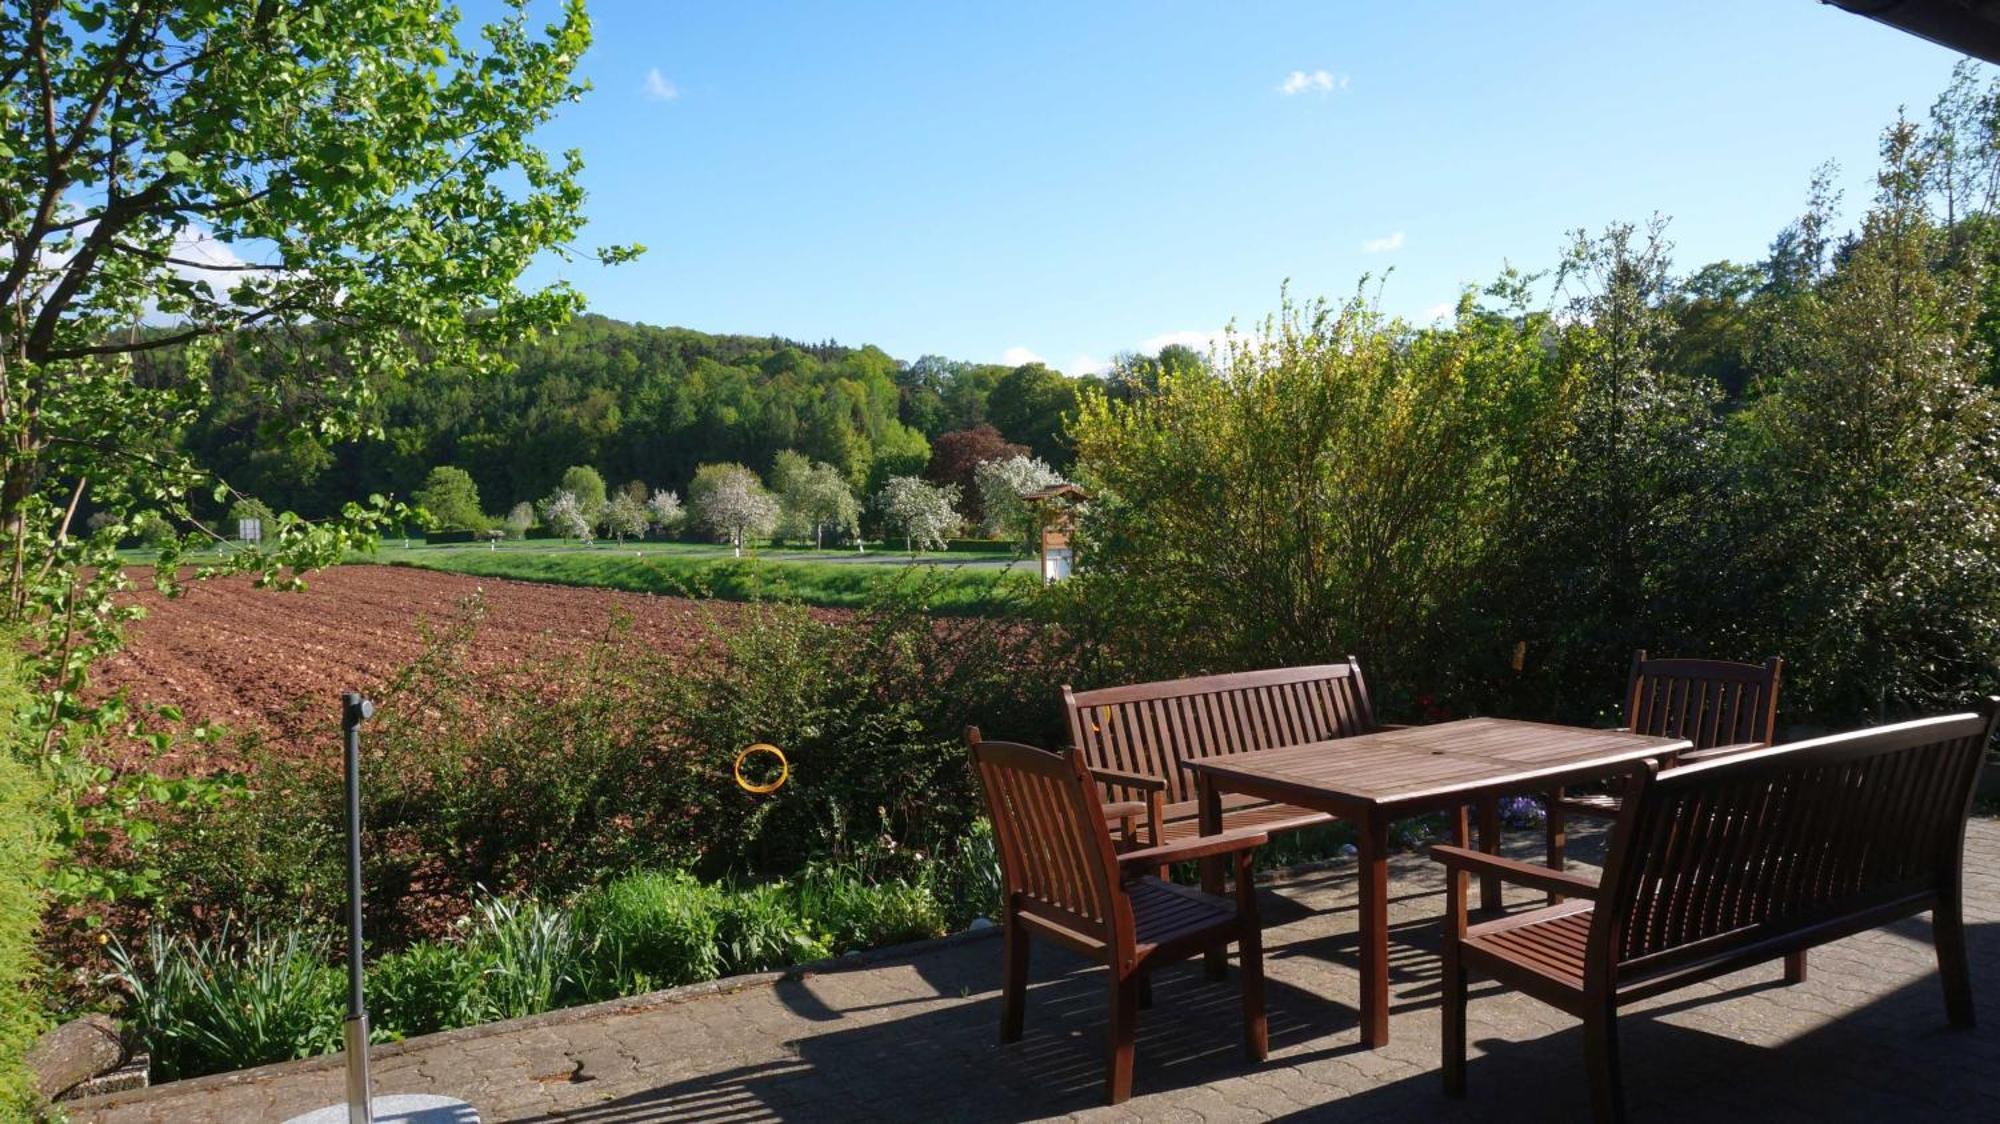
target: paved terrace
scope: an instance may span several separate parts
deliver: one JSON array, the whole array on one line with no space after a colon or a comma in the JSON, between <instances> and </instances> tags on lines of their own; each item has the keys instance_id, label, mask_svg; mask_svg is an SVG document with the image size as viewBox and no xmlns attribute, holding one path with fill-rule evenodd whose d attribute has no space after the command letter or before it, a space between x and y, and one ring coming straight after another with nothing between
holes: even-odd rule
<instances>
[{"instance_id":1,"label":"paved terrace","mask_svg":"<svg viewBox=\"0 0 2000 1124\"><path fill-rule=\"evenodd\" d=\"M1352 865L1280 879L1265 892L1272 1058L1256 1068L1241 1060L1236 985L1208 985L1192 963L1157 977L1155 1007L1142 1014L1134 1099L1114 1110L1100 1103L1105 995L1102 972L1038 943L1023 1042L997 1046L1000 947L993 939L949 939L798 975L758 977L416 1039L377 1051L378 1090L446 1093L470 1099L487 1120L621 1124L656 1121L1031 1120L1531 1120L1588 1118L1582 1042L1577 1021L1489 983L1475 987L1469 1017L1471 1099L1447 1101L1438 1074L1438 928L1444 883L1427 860L1408 854L1392 862L1392 1045L1375 1053L1358 1048ZM1972 969L1984 1024L1971 1033L1947 1030L1926 920L1910 920L1814 951L1809 983L1786 989L1774 963L1635 1007L1621 1022L1629 1103L1638 1120L1723 1121L2000 1119L2000 820L1978 819L1969 831L1967 865ZM73 1119L106 1123L279 1120L339 1098L342 1075L335 1057L276 1066L75 1103Z\"/></svg>"}]
</instances>

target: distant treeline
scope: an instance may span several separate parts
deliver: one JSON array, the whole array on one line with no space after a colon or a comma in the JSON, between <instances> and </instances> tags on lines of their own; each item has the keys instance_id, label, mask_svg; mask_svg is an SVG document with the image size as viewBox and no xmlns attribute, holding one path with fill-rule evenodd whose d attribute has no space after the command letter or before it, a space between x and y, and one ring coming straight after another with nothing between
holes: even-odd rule
<instances>
[{"instance_id":1,"label":"distant treeline","mask_svg":"<svg viewBox=\"0 0 2000 1124\"><path fill-rule=\"evenodd\" d=\"M185 434L186 447L238 490L309 517L333 513L346 501L375 492L408 499L435 466L455 466L470 473L486 506L496 512L547 496L570 466L593 465L614 487L633 480L685 494L699 464L735 461L766 472L783 449L835 466L862 495L873 495L889 476L924 473L938 437L987 425L1061 470L1072 459L1062 429L1088 385L1124 397L1153 382L1160 367L1202 363L1192 350L1172 346L1156 357L1125 356L1103 377L1071 378L1038 364L1013 367L926 356L904 363L876 348L708 333L627 323L593 315L579 317L552 336L511 351L508 368L487 374L443 368L379 388L371 408L381 439L327 445L293 422L302 404L288 400L280 348L261 353L238 340L211 356L211 399ZM148 360L154 366L184 361L170 355Z\"/></svg>"}]
</instances>

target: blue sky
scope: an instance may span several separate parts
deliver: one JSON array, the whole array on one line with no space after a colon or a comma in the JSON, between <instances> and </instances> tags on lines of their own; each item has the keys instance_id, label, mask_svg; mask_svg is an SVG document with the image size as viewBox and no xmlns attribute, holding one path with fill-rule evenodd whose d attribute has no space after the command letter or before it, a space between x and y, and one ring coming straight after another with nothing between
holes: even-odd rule
<instances>
[{"instance_id":1,"label":"blue sky","mask_svg":"<svg viewBox=\"0 0 2000 1124\"><path fill-rule=\"evenodd\" d=\"M1507 263L1543 269L1555 260L1567 229L1666 213L1683 269L1722 257L1753 261L1800 207L1814 166L1838 160L1850 215L1866 200L1878 133L1902 105L1921 115L1943 87L1956 57L1942 48L1809 0L1480 3L777 3L592 0L596 42L582 67L595 89L544 133L545 144L584 150L592 243L641 242L649 252L625 267L550 266L584 290L595 312L648 323L879 345L903 360L933 353L986 362L1037 356L1073 374L1122 352L1205 335L1271 311L1287 278L1298 296L1346 296L1365 273L1390 272L1381 299L1390 311L1425 320Z\"/></svg>"}]
</instances>

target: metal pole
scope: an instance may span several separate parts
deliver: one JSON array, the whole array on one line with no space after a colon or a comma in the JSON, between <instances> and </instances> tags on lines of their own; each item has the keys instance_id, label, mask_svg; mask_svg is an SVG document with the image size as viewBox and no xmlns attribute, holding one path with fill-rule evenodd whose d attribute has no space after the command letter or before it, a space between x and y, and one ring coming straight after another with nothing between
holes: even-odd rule
<instances>
[{"instance_id":1,"label":"metal pole","mask_svg":"<svg viewBox=\"0 0 2000 1124\"><path fill-rule=\"evenodd\" d=\"M374 714L374 704L353 691L342 695L342 722L345 744L345 777L348 877L349 980L348 1011L343 1027L346 1070L346 1103L327 1105L290 1119L286 1124L375 1124L374 1110L381 1109L384 1124L480 1124L479 1114L465 1101L448 1096L429 1094L393 1094L375 1099L369 1073L369 1028L363 978L359 725Z\"/></svg>"},{"instance_id":2,"label":"metal pole","mask_svg":"<svg viewBox=\"0 0 2000 1124\"><path fill-rule=\"evenodd\" d=\"M373 704L354 691L343 693L343 729L345 741L345 785L348 855L347 879L349 944L348 953L349 996L347 1017L343 1027L347 1069L348 1116L350 1124L373 1124L368 1061L368 1024L363 983L363 955L359 725L373 714Z\"/></svg>"}]
</instances>

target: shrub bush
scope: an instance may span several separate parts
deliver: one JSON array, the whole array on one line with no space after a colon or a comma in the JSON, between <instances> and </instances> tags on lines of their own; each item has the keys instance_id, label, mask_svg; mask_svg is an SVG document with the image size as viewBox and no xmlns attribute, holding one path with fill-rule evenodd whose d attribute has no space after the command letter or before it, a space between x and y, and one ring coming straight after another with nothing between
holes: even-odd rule
<instances>
[{"instance_id":1,"label":"shrub bush","mask_svg":"<svg viewBox=\"0 0 2000 1124\"><path fill-rule=\"evenodd\" d=\"M977 720L998 733L1049 741L1061 653L1020 620L930 617L922 609L922 583L915 583L844 619L769 603L715 612L697 649L676 660L643 649L617 628L584 654L531 662L525 673L483 677L467 674L464 657L478 632L478 607L472 605L380 700L380 716L367 741L367 892L386 947L443 935L438 923L460 912L481 888L500 895L560 897L632 870L688 870L703 877L787 878L817 861L851 862L880 837L948 862L966 838L980 805L955 732ZM161 916L197 930L223 916L267 917L301 909L331 925L344 898L337 840L343 786L333 762L285 744L248 741L239 747L251 779L246 794L163 814ZM745 794L730 779L735 754L753 741L783 746L793 765L792 782L770 797Z\"/></svg>"},{"instance_id":2,"label":"shrub bush","mask_svg":"<svg viewBox=\"0 0 2000 1124\"><path fill-rule=\"evenodd\" d=\"M625 876L585 894L576 905L577 926L596 940L594 991L629 994L714 979L720 972L718 941L719 893L686 873L645 873Z\"/></svg>"},{"instance_id":3,"label":"shrub bush","mask_svg":"<svg viewBox=\"0 0 2000 1124\"><path fill-rule=\"evenodd\" d=\"M34 985L38 974L36 935L43 904L47 820L46 791L36 772L18 749L20 707L26 696L19 679L16 642L0 634L0 1117L27 1116L34 1097L33 1080L22 1065L22 1057L44 1027L40 997Z\"/></svg>"},{"instance_id":4,"label":"shrub bush","mask_svg":"<svg viewBox=\"0 0 2000 1124\"><path fill-rule=\"evenodd\" d=\"M717 923L717 943L723 976L764 971L832 956L832 947L801 912L795 891L781 882L742 889L721 897Z\"/></svg>"},{"instance_id":5,"label":"shrub bush","mask_svg":"<svg viewBox=\"0 0 2000 1124\"><path fill-rule=\"evenodd\" d=\"M479 1023L486 1012L482 962L461 943L422 941L378 958L368 969L366 984L373 1035L377 1041L395 1040Z\"/></svg>"},{"instance_id":6,"label":"shrub bush","mask_svg":"<svg viewBox=\"0 0 2000 1124\"><path fill-rule=\"evenodd\" d=\"M797 892L799 912L823 938L832 954L938 936L946 929L944 911L928 884L905 882L868 883L834 867L809 870L799 881Z\"/></svg>"}]
</instances>

